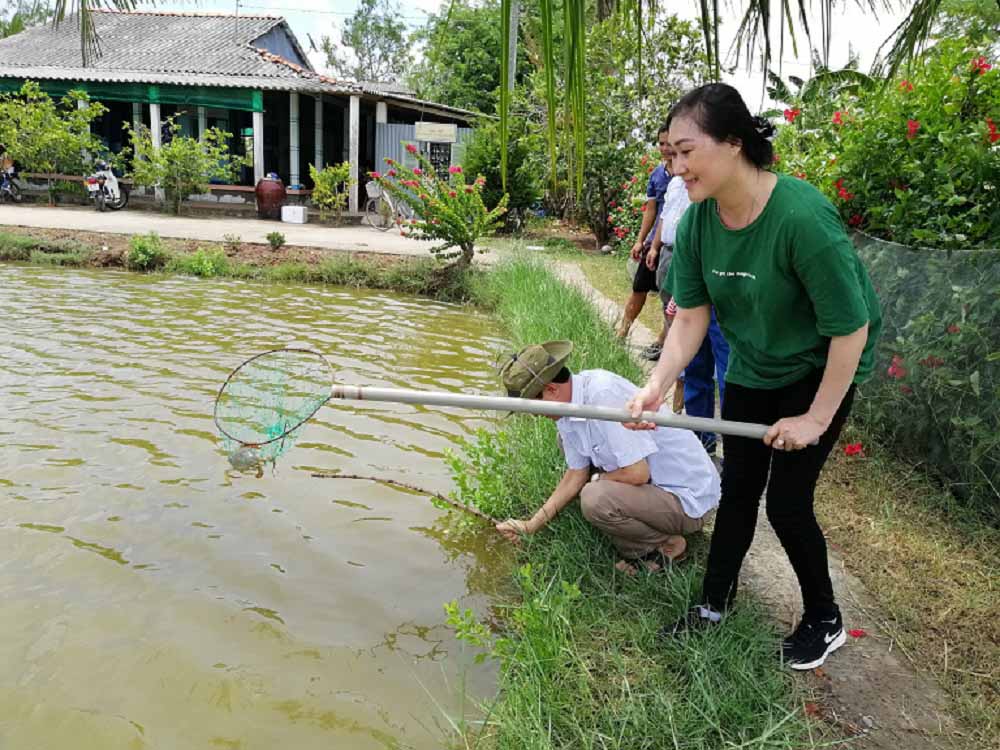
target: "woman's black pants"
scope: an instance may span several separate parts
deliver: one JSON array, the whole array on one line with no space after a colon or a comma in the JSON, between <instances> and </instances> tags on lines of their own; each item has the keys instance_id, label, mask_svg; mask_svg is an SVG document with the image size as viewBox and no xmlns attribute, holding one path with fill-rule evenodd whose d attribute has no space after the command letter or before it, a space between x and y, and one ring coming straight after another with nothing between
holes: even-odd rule
<instances>
[{"instance_id":1,"label":"woman's black pants","mask_svg":"<svg viewBox=\"0 0 1000 750\"><path fill-rule=\"evenodd\" d=\"M773 451L760 440L728 436L724 438L724 463L721 500L715 524L703 587L703 601L721 613L731 605L736 593L740 568L754 536L760 500L766 488L766 510L768 519L784 548L799 581L806 617L831 617L838 611L829 574L826 543L814 513L814 492L819 474L840 433L851 407L855 389L852 384L830 426L817 444L798 451ZM797 382L774 390L751 388L727 382L723 419L772 424L782 418L805 414L811 405L823 375L821 370Z\"/></svg>"}]
</instances>

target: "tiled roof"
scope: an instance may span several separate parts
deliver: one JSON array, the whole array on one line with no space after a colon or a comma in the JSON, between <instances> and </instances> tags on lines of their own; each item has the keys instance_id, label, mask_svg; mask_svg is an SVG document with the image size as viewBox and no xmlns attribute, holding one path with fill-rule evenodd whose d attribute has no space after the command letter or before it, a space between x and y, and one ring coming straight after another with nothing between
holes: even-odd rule
<instances>
[{"instance_id":1,"label":"tiled roof","mask_svg":"<svg viewBox=\"0 0 1000 750\"><path fill-rule=\"evenodd\" d=\"M0 78L224 87L373 96L416 109L433 110L471 120L478 113L433 102L423 101L388 84L356 83L327 77L259 47L259 39L280 26L302 59L308 60L283 18L275 16L191 13L92 11L103 54L88 67L83 66L77 17L69 17L57 27L46 25L32 28L0 41Z\"/></svg>"},{"instance_id":2,"label":"tiled roof","mask_svg":"<svg viewBox=\"0 0 1000 750\"><path fill-rule=\"evenodd\" d=\"M146 83L173 82L169 78L199 75L258 78L296 78L295 72L262 60L250 45L276 27L283 25L290 38L294 39L281 17L187 13L94 11L93 16L102 55L84 70L77 17L69 17L57 27L47 24L29 29L0 41L0 75L18 75L18 69L30 69L36 77L50 78L63 76L37 74L49 68L58 73L79 69L87 76L73 75L84 80L112 80L135 81L148 74Z\"/></svg>"}]
</instances>

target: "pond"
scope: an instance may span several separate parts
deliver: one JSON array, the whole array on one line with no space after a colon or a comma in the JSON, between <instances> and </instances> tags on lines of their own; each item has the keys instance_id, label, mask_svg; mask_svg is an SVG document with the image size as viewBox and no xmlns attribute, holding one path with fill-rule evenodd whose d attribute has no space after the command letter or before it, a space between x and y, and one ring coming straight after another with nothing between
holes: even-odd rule
<instances>
[{"instance_id":1,"label":"pond","mask_svg":"<svg viewBox=\"0 0 1000 750\"><path fill-rule=\"evenodd\" d=\"M393 404L334 405L323 408L295 445L262 479L231 474L212 422L213 396L229 371L254 352L284 345L310 346L330 355L344 383L490 393L497 389L492 363L502 344L490 319L462 307L388 293L0 265L0 504L0 600L0 743L3 747L142 748L438 748L451 720L476 718L475 703L493 694L495 673L455 641L444 622L443 604L453 599L484 614L504 577L505 551L489 528L459 526L424 496L365 481L312 478L311 471L331 471L395 479L446 494L451 488L444 452L486 421L477 413Z\"/></svg>"}]
</instances>

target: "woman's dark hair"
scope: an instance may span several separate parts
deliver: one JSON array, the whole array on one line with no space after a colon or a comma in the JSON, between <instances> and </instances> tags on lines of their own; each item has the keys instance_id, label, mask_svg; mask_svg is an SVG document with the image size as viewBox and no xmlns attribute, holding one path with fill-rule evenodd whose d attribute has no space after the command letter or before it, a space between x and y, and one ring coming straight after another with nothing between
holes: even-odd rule
<instances>
[{"instance_id":1,"label":"woman's dark hair","mask_svg":"<svg viewBox=\"0 0 1000 750\"><path fill-rule=\"evenodd\" d=\"M663 123L658 130L654 141L658 140L660 135L669 130L669 120L663 122Z\"/></svg>"},{"instance_id":2,"label":"woman's dark hair","mask_svg":"<svg viewBox=\"0 0 1000 750\"><path fill-rule=\"evenodd\" d=\"M694 89L683 96L672 108L666 122L668 127L675 118L683 116L691 117L703 131L717 141L739 143L744 157L752 164L762 169L769 168L773 162L774 149L770 139L775 133L775 127L762 117L752 116L738 91L732 86L721 83L712 83Z\"/></svg>"}]
</instances>

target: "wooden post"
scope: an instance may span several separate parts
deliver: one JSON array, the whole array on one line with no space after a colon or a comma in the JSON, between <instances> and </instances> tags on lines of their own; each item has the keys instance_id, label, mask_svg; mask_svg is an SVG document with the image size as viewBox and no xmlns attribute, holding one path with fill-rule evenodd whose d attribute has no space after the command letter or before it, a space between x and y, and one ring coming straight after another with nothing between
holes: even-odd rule
<instances>
[{"instance_id":1,"label":"wooden post","mask_svg":"<svg viewBox=\"0 0 1000 750\"><path fill-rule=\"evenodd\" d=\"M314 100L314 111L315 115L314 120L315 131L314 140L315 144L314 165L317 170L322 170L324 166L324 145L323 141L324 101L322 94L317 94Z\"/></svg>"},{"instance_id":2,"label":"wooden post","mask_svg":"<svg viewBox=\"0 0 1000 750\"><path fill-rule=\"evenodd\" d=\"M358 183L359 175L360 143L360 96L351 96L349 114L349 157L350 169L349 212L354 213L359 212L359 187Z\"/></svg>"},{"instance_id":3,"label":"wooden post","mask_svg":"<svg viewBox=\"0 0 1000 750\"><path fill-rule=\"evenodd\" d=\"M291 189L300 185L300 159L299 105L300 101L298 92L289 92L289 149L290 171L289 180Z\"/></svg>"}]
</instances>

